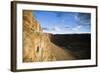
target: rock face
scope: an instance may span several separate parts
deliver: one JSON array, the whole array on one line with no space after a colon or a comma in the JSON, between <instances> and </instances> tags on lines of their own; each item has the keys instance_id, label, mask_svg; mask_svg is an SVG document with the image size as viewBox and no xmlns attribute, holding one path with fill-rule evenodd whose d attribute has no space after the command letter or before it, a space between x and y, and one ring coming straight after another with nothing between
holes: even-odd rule
<instances>
[{"instance_id":1,"label":"rock face","mask_svg":"<svg viewBox=\"0 0 100 73\"><path fill-rule=\"evenodd\" d=\"M32 13L31 9L30 11L28 10L29 11L25 10L23 12L23 20L24 30L26 30L28 32L34 31L38 32L42 32L42 30L39 23L37 21L37 19L36 21L32 14Z\"/></svg>"},{"instance_id":2,"label":"rock face","mask_svg":"<svg viewBox=\"0 0 100 73\"><path fill-rule=\"evenodd\" d=\"M33 15L31 9L30 11L28 10L24 10L23 13L23 62L36 62L41 61L39 62L44 61L51 61L62 60L66 60L73 59L75 58L71 55L70 54L69 52L64 50L64 49L59 47L51 42L50 39L50 35L46 33L43 33L43 31L40 25Z\"/></svg>"},{"instance_id":3,"label":"rock face","mask_svg":"<svg viewBox=\"0 0 100 73\"><path fill-rule=\"evenodd\" d=\"M48 42L50 41L48 35L48 34L41 33L43 32L41 27L39 23L37 22L32 14L32 11L30 11L24 10L23 13L23 27L24 25L23 29L24 37L23 35L24 40L24 44L23 47L24 45L23 52L23 61L26 62L42 61L44 61L48 58L49 58L48 61L49 59L53 60L53 57L51 58L50 59L51 55L50 51L48 51L47 46L45 43L46 42L50 43ZM45 48L47 49L44 49Z\"/></svg>"}]
</instances>

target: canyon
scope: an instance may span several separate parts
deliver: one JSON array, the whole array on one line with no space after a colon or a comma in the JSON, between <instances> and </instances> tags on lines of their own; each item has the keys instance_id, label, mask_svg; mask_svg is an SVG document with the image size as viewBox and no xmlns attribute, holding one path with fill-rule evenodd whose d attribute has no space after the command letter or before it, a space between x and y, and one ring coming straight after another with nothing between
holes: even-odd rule
<instances>
[{"instance_id":1,"label":"canyon","mask_svg":"<svg viewBox=\"0 0 100 73\"><path fill-rule=\"evenodd\" d=\"M62 47L61 47L58 45L54 44L51 40L53 40L50 38L54 35L48 33L44 33L42 28L38 21L37 21L32 13L32 10L23 10L23 62L37 62L50 61L54 61L69 60L74 60L75 58L70 51L66 49L66 50Z\"/></svg>"}]
</instances>

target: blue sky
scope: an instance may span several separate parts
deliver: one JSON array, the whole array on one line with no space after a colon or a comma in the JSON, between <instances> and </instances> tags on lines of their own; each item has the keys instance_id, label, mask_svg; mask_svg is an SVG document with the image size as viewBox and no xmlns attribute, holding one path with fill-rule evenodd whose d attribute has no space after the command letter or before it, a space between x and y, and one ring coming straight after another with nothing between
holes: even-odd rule
<instances>
[{"instance_id":1,"label":"blue sky","mask_svg":"<svg viewBox=\"0 0 100 73\"><path fill-rule=\"evenodd\" d=\"M62 12L48 11L33 11L33 14L38 22L39 22L43 30L43 32L55 34L63 34L78 33L90 33L91 31L91 23L90 22L91 18L91 14L90 13L86 13L72 12Z\"/></svg>"}]
</instances>

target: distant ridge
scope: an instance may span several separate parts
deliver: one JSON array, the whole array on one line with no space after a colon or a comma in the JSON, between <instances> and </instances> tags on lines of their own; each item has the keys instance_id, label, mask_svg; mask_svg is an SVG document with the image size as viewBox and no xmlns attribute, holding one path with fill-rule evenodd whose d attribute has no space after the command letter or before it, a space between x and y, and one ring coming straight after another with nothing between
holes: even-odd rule
<instances>
[{"instance_id":1,"label":"distant ridge","mask_svg":"<svg viewBox=\"0 0 100 73\"><path fill-rule=\"evenodd\" d=\"M62 34L60 35L67 34L91 34L91 32L81 32L79 33L47 33L49 34L58 35ZM48 32L43 32L46 33Z\"/></svg>"}]
</instances>

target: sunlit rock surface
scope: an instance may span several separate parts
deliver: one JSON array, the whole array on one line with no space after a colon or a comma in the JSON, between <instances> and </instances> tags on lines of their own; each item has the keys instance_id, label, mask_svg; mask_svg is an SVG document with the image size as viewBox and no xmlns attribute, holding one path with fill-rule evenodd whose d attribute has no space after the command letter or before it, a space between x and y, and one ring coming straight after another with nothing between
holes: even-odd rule
<instances>
[{"instance_id":1,"label":"sunlit rock surface","mask_svg":"<svg viewBox=\"0 0 100 73\"><path fill-rule=\"evenodd\" d=\"M51 61L66 60L70 60L75 59L70 53L69 51L63 49L63 48L56 45L50 41L51 34L45 33L43 33L43 31L39 23L32 14L32 11L31 10L29 11L30 10L26 11L28 10L23 10L23 62L38 62L47 61Z\"/></svg>"}]
</instances>

